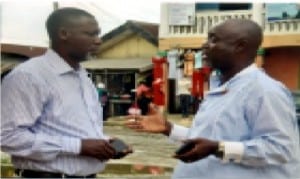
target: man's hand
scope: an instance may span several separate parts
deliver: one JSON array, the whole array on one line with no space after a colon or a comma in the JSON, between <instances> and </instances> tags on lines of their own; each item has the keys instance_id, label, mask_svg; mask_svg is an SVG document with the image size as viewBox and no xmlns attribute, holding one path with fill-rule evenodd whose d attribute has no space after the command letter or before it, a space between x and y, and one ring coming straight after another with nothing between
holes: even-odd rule
<instances>
[{"instance_id":1,"label":"man's hand","mask_svg":"<svg viewBox=\"0 0 300 179\"><path fill-rule=\"evenodd\" d=\"M162 114L158 111L154 105L155 104L150 104L149 107L149 111L148 115L144 116L138 115L131 115L126 117L127 119L126 123L125 124L128 128L132 129L138 132L144 132L157 133L161 133L167 135L169 135L170 132L172 127L171 123L166 120Z\"/></svg>"},{"instance_id":2,"label":"man's hand","mask_svg":"<svg viewBox=\"0 0 300 179\"><path fill-rule=\"evenodd\" d=\"M83 139L81 142L81 150L80 155L87 156L99 159L100 161L104 161L113 158L115 154L115 151L108 141L100 139Z\"/></svg>"},{"instance_id":3,"label":"man's hand","mask_svg":"<svg viewBox=\"0 0 300 179\"><path fill-rule=\"evenodd\" d=\"M116 152L114 157L112 158L115 159L120 159L124 157L130 153L133 153L133 151L131 147L129 146L123 141L117 138L114 138L110 140L110 143L112 147L113 147Z\"/></svg>"},{"instance_id":4,"label":"man's hand","mask_svg":"<svg viewBox=\"0 0 300 179\"><path fill-rule=\"evenodd\" d=\"M198 138L194 139L185 140L184 143L184 144L188 144L189 148L190 149L186 151L187 152L176 154L172 157L182 160L183 162L190 163L199 160L203 159L212 154L215 154L218 148L218 142L216 141L212 141L207 139L202 138Z\"/></svg>"}]
</instances>

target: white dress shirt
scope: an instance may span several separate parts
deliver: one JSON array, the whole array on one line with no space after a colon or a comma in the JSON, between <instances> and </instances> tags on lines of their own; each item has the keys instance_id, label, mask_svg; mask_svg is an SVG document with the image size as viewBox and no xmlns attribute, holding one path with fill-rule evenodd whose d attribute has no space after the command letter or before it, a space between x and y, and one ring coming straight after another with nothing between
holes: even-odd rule
<instances>
[{"instance_id":1,"label":"white dress shirt","mask_svg":"<svg viewBox=\"0 0 300 179\"><path fill-rule=\"evenodd\" d=\"M213 156L191 163L183 163L180 160L174 171L173 178L190 178L213 179L251 179L255 178L274 179L284 179L288 178L293 179L300 178L299 165L300 156L299 147L299 134L295 111L295 107L290 92L279 82L272 79L254 65L252 65L236 75L222 86L216 85L207 93L204 100L200 106L190 129L174 125L169 137L174 140L181 140L189 138L207 138L211 140L221 141L225 141L225 155L223 161ZM220 81L212 83L213 84L220 84Z\"/></svg>"},{"instance_id":2,"label":"white dress shirt","mask_svg":"<svg viewBox=\"0 0 300 179\"><path fill-rule=\"evenodd\" d=\"M102 108L98 101L98 97L96 89L83 68L76 70L72 68L57 54L52 50L48 50L44 55L31 59L15 68L11 73L7 75L3 81L1 88L1 150L12 155L12 162L16 168L46 171L80 176L94 174L104 169L104 164L97 159L79 155L81 147L81 139L91 138L96 139L106 139L102 130L103 126L102 119Z\"/></svg>"}]
</instances>

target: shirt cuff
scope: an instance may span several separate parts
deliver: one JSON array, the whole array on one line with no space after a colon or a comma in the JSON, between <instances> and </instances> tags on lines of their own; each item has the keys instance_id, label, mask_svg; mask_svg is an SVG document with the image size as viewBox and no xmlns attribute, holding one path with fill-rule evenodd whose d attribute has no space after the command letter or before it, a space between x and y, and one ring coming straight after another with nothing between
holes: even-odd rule
<instances>
[{"instance_id":1,"label":"shirt cuff","mask_svg":"<svg viewBox=\"0 0 300 179\"><path fill-rule=\"evenodd\" d=\"M62 140L62 146L63 144L62 149L63 147L62 151L65 153L72 154L79 154L81 150L81 140L76 138L65 138L63 139Z\"/></svg>"},{"instance_id":2,"label":"shirt cuff","mask_svg":"<svg viewBox=\"0 0 300 179\"><path fill-rule=\"evenodd\" d=\"M111 140L112 139L114 138L106 135L103 135L103 139L107 141Z\"/></svg>"},{"instance_id":3,"label":"shirt cuff","mask_svg":"<svg viewBox=\"0 0 300 179\"><path fill-rule=\"evenodd\" d=\"M242 157L244 153L244 147L243 143L239 142L224 142L224 154L223 161L226 162L231 162L240 163L242 159Z\"/></svg>"},{"instance_id":4,"label":"shirt cuff","mask_svg":"<svg viewBox=\"0 0 300 179\"><path fill-rule=\"evenodd\" d=\"M178 125L174 124L172 124L172 127L169 137L171 140L178 141L185 140L187 138L188 128Z\"/></svg>"}]
</instances>

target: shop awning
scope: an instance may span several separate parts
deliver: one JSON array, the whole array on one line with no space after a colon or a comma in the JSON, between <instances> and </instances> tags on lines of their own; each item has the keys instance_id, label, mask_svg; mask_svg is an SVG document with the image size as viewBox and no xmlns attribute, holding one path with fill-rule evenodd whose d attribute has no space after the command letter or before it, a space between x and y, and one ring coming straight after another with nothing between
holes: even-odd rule
<instances>
[{"instance_id":1,"label":"shop awning","mask_svg":"<svg viewBox=\"0 0 300 179\"><path fill-rule=\"evenodd\" d=\"M152 69L153 66L152 61L151 59L98 59L94 60L89 60L81 63L82 66L87 69L92 70L106 70L104 69L111 70L133 70L141 72L144 72Z\"/></svg>"}]
</instances>

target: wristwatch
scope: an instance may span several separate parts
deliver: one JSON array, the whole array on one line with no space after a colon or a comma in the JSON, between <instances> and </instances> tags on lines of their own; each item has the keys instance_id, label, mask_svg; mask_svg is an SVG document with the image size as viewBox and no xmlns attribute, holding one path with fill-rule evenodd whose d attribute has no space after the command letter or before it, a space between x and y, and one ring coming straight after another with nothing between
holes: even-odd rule
<instances>
[{"instance_id":1,"label":"wristwatch","mask_svg":"<svg viewBox=\"0 0 300 179\"><path fill-rule=\"evenodd\" d=\"M218 148L215 154L216 157L222 159L224 158L225 150L225 146L224 142L219 142L218 144Z\"/></svg>"}]
</instances>

